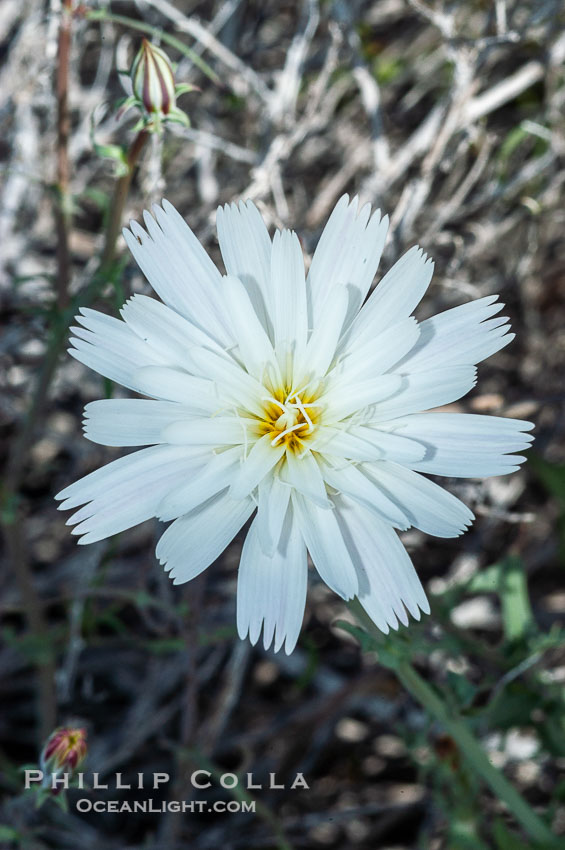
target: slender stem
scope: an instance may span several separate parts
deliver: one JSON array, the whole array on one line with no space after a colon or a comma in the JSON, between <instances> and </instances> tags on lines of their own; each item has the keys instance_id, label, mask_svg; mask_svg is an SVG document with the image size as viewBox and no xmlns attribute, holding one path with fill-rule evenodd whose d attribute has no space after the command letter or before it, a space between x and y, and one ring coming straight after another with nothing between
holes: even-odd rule
<instances>
[{"instance_id":1,"label":"slender stem","mask_svg":"<svg viewBox=\"0 0 565 850\"><path fill-rule=\"evenodd\" d=\"M21 529L20 517L16 516L12 522L3 522L4 536L8 555L15 568L15 574L19 592L23 603L30 632L34 639L34 652L42 655L36 655L35 662L37 670L39 727L37 731L39 745L46 739L56 725L57 703L55 685L55 661L49 637L41 600L35 587L33 575L29 562Z\"/></svg>"},{"instance_id":2,"label":"slender stem","mask_svg":"<svg viewBox=\"0 0 565 850\"><path fill-rule=\"evenodd\" d=\"M33 440L52 380L56 371L60 355L66 340L72 312L67 308L67 319L56 324L45 356L42 362L33 396L10 453L2 488L4 507L0 515L8 552L25 612L29 629L37 646L43 649L42 655L36 662L38 679L39 717L39 728L38 733L40 744L50 734L56 723L57 704L55 682L55 658L49 639L49 632L44 613L44 604L36 589L25 538L25 513L22 508L20 490L24 477L28 452Z\"/></svg>"},{"instance_id":3,"label":"slender stem","mask_svg":"<svg viewBox=\"0 0 565 850\"><path fill-rule=\"evenodd\" d=\"M49 641L48 628L41 599L36 589L23 532L24 518L21 511L19 491L24 472L26 456L33 437L35 423L43 406L51 380L56 368L60 347L56 332L43 362L34 396L28 412L13 446L7 466L3 489L5 504L2 514L2 524L10 558L14 566L16 580L26 613L29 629L36 643L36 651L40 646L43 650L41 657L36 660L38 679L39 717L39 740L44 740L55 726L57 708L55 684L55 661ZM62 313L68 305L71 269L69 237L71 227L70 172L68 150L70 124L68 89L72 15L72 0L63 0L59 27L56 80L57 114L57 150L55 215L57 235L57 306ZM62 332L60 341L61 346L66 334Z\"/></svg>"},{"instance_id":4,"label":"slender stem","mask_svg":"<svg viewBox=\"0 0 565 850\"><path fill-rule=\"evenodd\" d=\"M33 395L10 454L2 487L3 508L0 512L0 521L4 530L8 551L26 614L27 623L37 645L45 650L42 657L37 662L39 700L40 740L45 739L56 723L55 660L49 642L49 632L42 601L35 587L33 571L29 561L24 532L25 516L22 508L20 491L29 449L32 444L46 399L64 347L74 311L68 301L68 277L62 277L66 287L62 288L59 278L58 299L61 311L51 331L51 338L39 372ZM128 154L128 174L117 181L102 261L88 286L80 294L81 306L87 306L97 294L111 267L115 252L115 247L133 171L149 134L142 130L133 141ZM65 222L63 243L68 248L69 218ZM63 173L68 177L68 159L63 155ZM70 265L63 260L63 267L70 275ZM68 16L70 3L66 1L64 15Z\"/></svg>"},{"instance_id":5,"label":"slender stem","mask_svg":"<svg viewBox=\"0 0 565 850\"><path fill-rule=\"evenodd\" d=\"M56 82L57 108L57 173L56 190L57 194L55 210L57 237L57 301L59 309L64 309L68 302L68 294L70 279L70 261L69 238L71 223L71 197L69 189L69 180L70 170L69 165L68 144L70 129L70 117L68 99L68 87L72 16L72 0L63 0L59 29Z\"/></svg>"},{"instance_id":6,"label":"slender stem","mask_svg":"<svg viewBox=\"0 0 565 850\"><path fill-rule=\"evenodd\" d=\"M479 741L475 739L462 719L449 713L445 705L423 678L416 671L408 661L401 661L393 670L405 687L448 731L465 757L468 763L490 788L499 799L504 802L532 839L545 844L555 844L556 839L547 826L506 778L490 761Z\"/></svg>"},{"instance_id":7,"label":"slender stem","mask_svg":"<svg viewBox=\"0 0 565 850\"><path fill-rule=\"evenodd\" d=\"M150 135L148 131L144 129L138 132L128 152L127 163L128 168L127 173L120 177L116 183L112 200L109 220L106 232L105 243L101 263L101 269L106 270L111 266L114 258L117 239L121 230L124 209L134 171L142 151Z\"/></svg>"},{"instance_id":8,"label":"slender stem","mask_svg":"<svg viewBox=\"0 0 565 850\"><path fill-rule=\"evenodd\" d=\"M548 847L557 847L557 840L548 827L500 771L491 763L480 742L473 736L464 720L449 708L420 675L406 658L399 657L393 660L391 655L387 655L387 665L393 670L404 686L421 705L447 730L458 746L470 766L492 790L499 800L505 803L516 819L533 840ZM348 605L366 629L380 641L383 636L368 618L356 599Z\"/></svg>"}]
</instances>

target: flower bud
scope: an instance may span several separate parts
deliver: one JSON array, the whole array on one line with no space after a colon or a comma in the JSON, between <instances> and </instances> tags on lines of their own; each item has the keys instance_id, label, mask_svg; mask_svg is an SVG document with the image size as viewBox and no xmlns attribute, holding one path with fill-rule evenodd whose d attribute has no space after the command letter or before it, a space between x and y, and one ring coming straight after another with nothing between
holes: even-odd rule
<instances>
[{"instance_id":1,"label":"flower bud","mask_svg":"<svg viewBox=\"0 0 565 850\"><path fill-rule=\"evenodd\" d=\"M66 772L71 773L82 763L87 753L86 728L59 727L51 734L42 751L40 761L41 767L45 774L50 773Z\"/></svg>"},{"instance_id":2,"label":"flower bud","mask_svg":"<svg viewBox=\"0 0 565 850\"><path fill-rule=\"evenodd\" d=\"M130 74L134 95L143 106L147 113L155 113L161 115L167 115L175 108L176 102L175 80L171 62L163 50L150 43L147 39L143 39L141 46L133 62Z\"/></svg>"}]
</instances>

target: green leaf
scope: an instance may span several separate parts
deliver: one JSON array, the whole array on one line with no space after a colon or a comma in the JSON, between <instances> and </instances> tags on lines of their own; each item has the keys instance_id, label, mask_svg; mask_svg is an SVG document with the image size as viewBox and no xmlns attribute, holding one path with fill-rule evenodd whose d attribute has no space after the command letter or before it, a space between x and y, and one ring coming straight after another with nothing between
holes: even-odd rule
<instances>
[{"instance_id":1,"label":"green leaf","mask_svg":"<svg viewBox=\"0 0 565 850\"><path fill-rule=\"evenodd\" d=\"M503 625L506 639L511 642L523 639L535 630L535 625L529 599L526 576L521 560L514 556L510 556L499 563L494 564L478 573L469 580L466 587L467 593L497 593L501 601Z\"/></svg>"},{"instance_id":2,"label":"green leaf","mask_svg":"<svg viewBox=\"0 0 565 850\"><path fill-rule=\"evenodd\" d=\"M85 199L89 201L97 207L100 211L105 212L108 206L109 201L109 197L106 192L103 191L94 187L88 187L76 197L78 206L82 206L82 201Z\"/></svg>"},{"instance_id":3,"label":"green leaf","mask_svg":"<svg viewBox=\"0 0 565 850\"><path fill-rule=\"evenodd\" d=\"M166 117L166 121L180 124L186 127L190 127L190 120L187 114L178 108L175 108L170 110Z\"/></svg>"},{"instance_id":4,"label":"green leaf","mask_svg":"<svg viewBox=\"0 0 565 850\"><path fill-rule=\"evenodd\" d=\"M90 136L94 151L102 158L111 159L115 165L115 171L116 177L125 176L129 170L127 159L127 152L122 146L110 144L100 144L96 142L94 134L94 122L91 120L91 127Z\"/></svg>"},{"instance_id":5,"label":"green leaf","mask_svg":"<svg viewBox=\"0 0 565 850\"><path fill-rule=\"evenodd\" d=\"M462 817L456 818L450 811L451 818L451 822L449 826L449 846L450 850L489 850L486 844L482 842L477 834L477 824L475 820L469 820Z\"/></svg>"},{"instance_id":6,"label":"green leaf","mask_svg":"<svg viewBox=\"0 0 565 850\"><path fill-rule=\"evenodd\" d=\"M2 631L2 636L6 645L20 653L30 661L38 665L46 663L53 659L54 649L53 641L54 637L53 632L49 632L48 634L41 637L28 633L21 634L16 632L10 627L5 627Z\"/></svg>"},{"instance_id":7,"label":"green leaf","mask_svg":"<svg viewBox=\"0 0 565 850\"><path fill-rule=\"evenodd\" d=\"M463 675L448 671L447 676L447 682L452 692L455 696L460 707L467 708L472 702L478 690L476 686L472 683Z\"/></svg>"},{"instance_id":8,"label":"green leaf","mask_svg":"<svg viewBox=\"0 0 565 850\"><path fill-rule=\"evenodd\" d=\"M513 128L506 136L499 150L498 157L501 164L505 167L509 159L525 138L529 136L526 130L519 126Z\"/></svg>"},{"instance_id":9,"label":"green leaf","mask_svg":"<svg viewBox=\"0 0 565 850\"><path fill-rule=\"evenodd\" d=\"M510 683L491 700L484 710L483 716L488 718L489 727L503 731L508 730L515 726L524 726L531 722L532 713L540 704L539 696L535 694L519 680Z\"/></svg>"},{"instance_id":10,"label":"green leaf","mask_svg":"<svg viewBox=\"0 0 565 850\"><path fill-rule=\"evenodd\" d=\"M139 608L152 607L161 607L161 602L150 594L143 590L139 590L132 596L132 600Z\"/></svg>"},{"instance_id":11,"label":"green leaf","mask_svg":"<svg viewBox=\"0 0 565 850\"><path fill-rule=\"evenodd\" d=\"M52 795L51 799L61 808L64 813L68 813L69 809L68 800L64 790L58 794Z\"/></svg>"},{"instance_id":12,"label":"green leaf","mask_svg":"<svg viewBox=\"0 0 565 850\"><path fill-rule=\"evenodd\" d=\"M387 57L380 55L375 58L373 65L373 73L378 82L383 85L393 82L403 71L405 66L402 60L398 57Z\"/></svg>"},{"instance_id":13,"label":"green leaf","mask_svg":"<svg viewBox=\"0 0 565 850\"><path fill-rule=\"evenodd\" d=\"M5 842L15 842L19 844L23 837L18 831L9 826L0 823L0 841Z\"/></svg>"},{"instance_id":14,"label":"green leaf","mask_svg":"<svg viewBox=\"0 0 565 850\"><path fill-rule=\"evenodd\" d=\"M346 621L338 620L335 625L347 632L357 639L363 652L376 652L380 663L392 669L396 669L401 661L409 657L410 651L406 640L403 634L399 632L389 636L379 633L378 636L370 634L364 629ZM367 616L356 599L350 604L350 608L354 609L357 616L362 620Z\"/></svg>"},{"instance_id":15,"label":"green leaf","mask_svg":"<svg viewBox=\"0 0 565 850\"><path fill-rule=\"evenodd\" d=\"M471 578L468 582L465 589L469 593L490 593L497 592L500 587L502 564L496 563L482 570Z\"/></svg>"},{"instance_id":16,"label":"green leaf","mask_svg":"<svg viewBox=\"0 0 565 850\"><path fill-rule=\"evenodd\" d=\"M538 455L532 454L529 457L529 464L549 493L555 497L564 511L565 509L565 465L554 464L547 461Z\"/></svg>"},{"instance_id":17,"label":"green leaf","mask_svg":"<svg viewBox=\"0 0 565 850\"><path fill-rule=\"evenodd\" d=\"M362 651L378 651L380 647L376 640L363 629L347 621L337 620L335 625L353 636L359 643Z\"/></svg>"},{"instance_id":18,"label":"green leaf","mask_svg":"<svg viewBox=\"0 0 565 850\"><path fill-rule=\"evenodd\" d=\"M143 104L133 95L128 96L128 97L120 99L115 103L115 107L118 111L117 112L116 117L119 118L127 112L130 108L137 107L143 110Z\"/></svg>"},{"instance_id":19,"label":"green leaf","mask_svg":"<svg viewBox=\"0 0 565 850\"><path fill-rule=\"evenodd\" d=\"M175 85L175 92L176 98L185 93L189 93L195 91L202 91L199 87L189 84L185 83Z\"/></svg>"},{"instance_id":20,"label":"green leaf","mask_svg":"<svg viewBox=\"0 0 565 850\"><path fill-rule=\"evenodd\" d=\"M550 463L538 455L530 453L528 466L532 469L548 492L555 498L560 509L559 517L556 524L559 535L561 557L565 563L565 465Z\"/></svg>"},{"instance_id":21,"label":"green leaf","mask_svg":"<svg viewBox=\"0 0 565 850\"><path fill-rule=\"evenodd\" d=\"M113 398L115 389L115 383L110 379L103 377L103 384L104 398L109 399Z\"/></svg>"},{"instance_id":22,"label":"green leaf","mask_svg":"<svg viewBox=\"0 0 565 850\"><path fill-rule=\"evenodd\" d=\"M496 847L500 850L555 850L555 845L540 844L529 840L526 842L508 829L502 820L498 819L494 821L493 830L493 836L496 843Z\"/></svg>"},{"instance_id":23,"label":"green leaf","mask_svg":"<svg viewBox=\"0 0 565 850\"><path fill-rule=\"evenodd\" d=\"M514 556L510 556L501 564L500 585L499 591L501 600L503 625L506 639L511 642L521 640L534 630L535 626L529 597L525 572L521 560Z\"/></svg>"}]
</instances>

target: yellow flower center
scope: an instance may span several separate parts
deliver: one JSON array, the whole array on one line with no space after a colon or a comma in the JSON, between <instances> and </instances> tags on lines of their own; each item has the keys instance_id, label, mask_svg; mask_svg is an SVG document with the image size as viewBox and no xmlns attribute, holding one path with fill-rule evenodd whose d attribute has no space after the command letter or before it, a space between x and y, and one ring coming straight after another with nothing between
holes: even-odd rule
<instances>
[{"instance_id":1,"label":"yellow flower center","mask_svg":"<svg viewBox=\"0 0 565 850\"><path fill-rule=\"evenodd\" d=\"M321 413L321 406L316 401L317 393L313 393L306 386L301 390L282 388L274 390L272 395L265 395L262 400L264 404L264 419L260 422L258 430L261 436L268 434L271 438L271 443L274 447L284 443L287 449L297 452L304 451L307 442L320 423Z\"/></svg>"}]
</instances>

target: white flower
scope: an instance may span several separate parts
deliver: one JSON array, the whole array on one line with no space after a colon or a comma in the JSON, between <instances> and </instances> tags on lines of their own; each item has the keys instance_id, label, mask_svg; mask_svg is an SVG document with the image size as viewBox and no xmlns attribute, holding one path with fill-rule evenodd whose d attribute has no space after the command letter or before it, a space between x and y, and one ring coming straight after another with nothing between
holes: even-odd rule
<instances>
[{"instance_id":1,"label":"white flower","mask_svg":"<svg viewBox=\"0 0 565 850\"><path fill-rule=\"evenodd\" d=\"M85 436L107 446L146 446L84 477L58 494L63 509L82 507L68 519L83 544L98 541L152 517L172 522L160 539L155 552L176 584L189 581L212 563L254 513L238 567L237 630L256 644L263 628L264 646L293 651L304 614L307 578L307 550L325 584L346 600L357 596L373 621L385 632L430 609L420 581L395 531L413 526L438 537L458 537L475 518L460 500L420 473L460 477L494 476L514 472L524 457L509 454L528 447L530 423L510 419L452 413L420 413L462 398L476 383L475 365L513 339L494 295L446 311L419 324L412 316L431 279L433 264L418 247L410 249L383 278L365 303L385 241L387 220L343 196L323 231L306 278L300 242L293 231L276 232L272 241L258 211L251 201L218 209L218 239L228 275L223 277L177 211L167 201L144 215L146 231L135 222L123 233L134 257L162 301L136 294L122 307L122 321L89 309L82 310L69 353L102 375L149 399L95 401L86 406Z\"/></svg>"}]
</instances>

